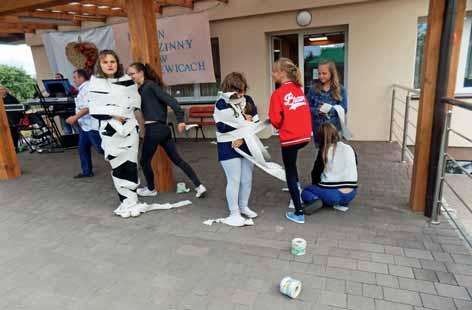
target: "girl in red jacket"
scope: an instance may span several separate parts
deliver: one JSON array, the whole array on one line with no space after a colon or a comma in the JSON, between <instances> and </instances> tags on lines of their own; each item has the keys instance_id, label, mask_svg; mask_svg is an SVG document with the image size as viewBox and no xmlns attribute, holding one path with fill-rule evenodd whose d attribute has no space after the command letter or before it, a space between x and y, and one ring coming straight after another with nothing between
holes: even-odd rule
<instances>
[{"instance_id":1,"label":"girl in red jacket","mask_svg":"<svg viewBox=\"0 0 472 310\"><path fill-rule=\"evenodd\" d=\"M304 223L304 213L301 205L298 174L296 164L298 151L310 142L312 135L312 129L311 114L309 106L302 89L301 80L301 73L295 64L290 59L282 58L273 64L272 73L274 81L282 84L271 96L269 112L269 117L273 126L279 130L279 136L282 149L282 155L286 176L288 188L295 207L295 212L287 212L286 217L290 220L297 223Z\"/></svg>"}]
</instances>

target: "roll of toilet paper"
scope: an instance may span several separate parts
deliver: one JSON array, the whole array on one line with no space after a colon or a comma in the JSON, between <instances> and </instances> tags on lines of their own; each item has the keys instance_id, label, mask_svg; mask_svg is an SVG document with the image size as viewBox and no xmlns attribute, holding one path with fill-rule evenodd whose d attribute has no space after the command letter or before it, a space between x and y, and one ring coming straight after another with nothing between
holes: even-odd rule
<instances>
[{"instance_id":1,"label":"roll of toilet paper","mask_svg":"<svg viewBox=\"0 0 472 310\"><path fill-rule=\"evenodd\" d=\"M280 292L285 295L293 299L297 298L301 292L302 288L302 284L301 282L297 280L287 276L282 279L280 283Z\"/></svg>"},{"instance_id":2,"label":"roll of toilet paper","mask_svg":"<svg viewBox=\"0 0 472 310\"><path fill-rule=\"evenodd\" d=\"M301 238L296 238L292 240L291 245L291 251L292 255L299 256L305 255L306 253L306 248L307 244L306 240L305 240Z\"/></svg>"}]
</instances>

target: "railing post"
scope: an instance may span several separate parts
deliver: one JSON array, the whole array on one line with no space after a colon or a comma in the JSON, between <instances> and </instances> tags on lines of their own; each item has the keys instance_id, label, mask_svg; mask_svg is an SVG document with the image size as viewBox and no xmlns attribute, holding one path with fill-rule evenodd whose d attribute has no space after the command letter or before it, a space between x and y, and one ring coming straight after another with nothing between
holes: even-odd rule
<instances>
[{"instance_id":1,"label":"railing post","mask_svg":"<svg viewBox=\"0 0 472 310\"><path fill-rule=\"evenodd\" d=\"M410 94L409 92L408 92L406 97L405 106L403 133L402 149L401 154L401 162L405 162L405 157L407 150L408 127L409 117Z\"/></svg>"},{"instance_id":2,"label":"railing post","mask_svg":"<svg viewBox=\"0 0 472 310\"><path fill-rule=\"evenodd\" d=\"M395 100L396 90L395 86L393 86L392 93L391 111L390 124L389 141L390 143L394 140L392 140L393 136L393 130L394 116L394 112Z\"/></svg>"},{"instance_id":3,"label":"railing post","mask_svg":"<svg viewBox=\"0 0 472 310\"><path fill-rule=\"evenodd\" d=\"M443 183L445 175L446 169L446 157L448 145L448 141L452 112L452 110L448 108L448 109L441 139L440 151L438 163L437 174L435 186L434 198L431 223L435 225L440 224L440 222L438 219L440 209L440 205L442 205Z\"/></svg>"}]
</instances>

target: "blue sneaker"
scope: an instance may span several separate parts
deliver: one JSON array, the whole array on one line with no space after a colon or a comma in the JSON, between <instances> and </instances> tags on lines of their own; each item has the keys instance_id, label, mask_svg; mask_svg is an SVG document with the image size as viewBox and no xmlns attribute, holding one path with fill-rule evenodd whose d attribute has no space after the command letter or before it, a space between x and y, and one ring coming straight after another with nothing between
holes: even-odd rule
<instances>
[{"instance_id":1,"label":"blue sneaker","mask_svg":"<svg viewBox=\"0 0 472 310\"><path fill-rule=\"evenodd\" d=\"M302 224L305 223L305 219L304 215L296 215L295 212L286 212L286 214L285 214L287 219L296 223Z\"/></svg>"}]
</instances>

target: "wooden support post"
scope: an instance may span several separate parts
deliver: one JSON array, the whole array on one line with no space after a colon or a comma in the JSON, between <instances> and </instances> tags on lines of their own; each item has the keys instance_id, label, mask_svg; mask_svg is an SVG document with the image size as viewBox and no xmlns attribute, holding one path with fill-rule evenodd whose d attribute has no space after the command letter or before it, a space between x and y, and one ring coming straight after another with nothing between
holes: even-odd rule
<instances>
[{"instance_id":1,"label":"wooden support post","mask_svg":"<svg viewBox=\"0 0 472 310\"><path fill-rule=\"evenodd\" d=\"M428 201L429 206L427 209L427 193L435 191L430 185L429 176L434 177L429 167L433 160L437 166L438 148L440 144L432 143L441 137L439 129L442 128L444 113L438 104L441 97L448 94L453 95L459 54L466 0L430 0L427 32L424 50L423 75L421 86L421 93L417 124L416 142L411 190L410 197L410 208L415 212L425 212L426 216L430 214L432 203ZM445 29L447 18L447 9L450 8L451 3L455 3L454 9L459 13L454 20L453 43L447 36ZM439 85L449 85L442 91L438 87ZM459 12L463 7L463 14Z\"/></svg>"},{"instance_id":2,"label":"wooden support post","mask_svg":"<svg viewBox=\"0 0 472 310\"><path fill-rule=\"evenodd\" d=\"M132 60L150 64L157 73L161 74L160 60L156 21L155 4L154 0L126 0L126 8L128 19L131 41ZM163 149L160 146L153 158L152 163L155 179L156 189L160 192L165 192L172 191L175 186L175 182L173 176L172 166L170 161Z\"/></svg>"},{"instance_id":3,"label":"wooden support post","mask_svg":"<svg viewBox=\"0 0 472 310\"><path fill-rule=\"evenodd\" d=\"M11 135L8 121L3 102L3 98L0 97L0 180L6 180L15 178L21 175L20 169L17 158Z\"/></svg>"}]
</instances>

